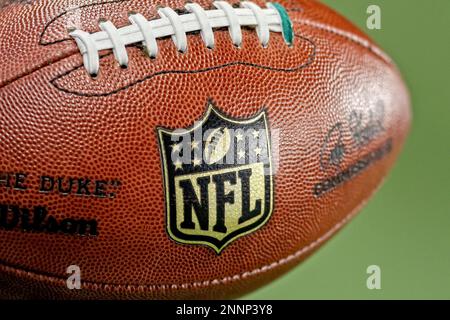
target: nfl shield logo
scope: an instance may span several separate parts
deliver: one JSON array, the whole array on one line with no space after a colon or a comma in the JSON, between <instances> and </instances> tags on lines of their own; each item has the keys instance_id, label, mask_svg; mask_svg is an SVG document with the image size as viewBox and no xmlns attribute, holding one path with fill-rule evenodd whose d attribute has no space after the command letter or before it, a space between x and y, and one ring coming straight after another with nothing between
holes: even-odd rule
<instances>
[{"instance_id":1,"label":"nfl shield logo","mask_svg":"<svg viewBox=\"0 0 450 320\"><path fill-rule=\"evenodd\" d=\"M269 220L273 209L273 178L269 129L265 109L249 119L234 119L224 115L210 102L204 117L186 129L169 130L164 128L158 128L158 132L162 162L166 203L166 225L169 236L178 243L204 245L211 247L218 254L231 242L260 228Z\"/></svg>"}]
</instances>

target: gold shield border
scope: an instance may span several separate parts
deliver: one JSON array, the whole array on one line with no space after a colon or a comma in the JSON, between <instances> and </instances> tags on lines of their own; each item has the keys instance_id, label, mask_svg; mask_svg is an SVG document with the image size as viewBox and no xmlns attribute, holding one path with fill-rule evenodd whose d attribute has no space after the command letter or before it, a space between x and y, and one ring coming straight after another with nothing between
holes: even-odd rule
<instances>
[{"instance_id":1,"label":"gold shield border","mask_svg":"<svg viewBox=\"0 0 450 320\"><path fill-rule=\"evenodd\" d=\"M273 169L272 159L271 140L269 133L269 128L265 108L261 109L254 117L243 120L228 117L219 111L213 102L210 99L207 104L207 110L199 121L198 121L192 126L186 128L184 134L191 133L199 127L203 126L213 112L225 121L237 124L251 124L261 119L262 116L266 128L265 132L266 136L269 163L270 187L269 193L270 195L270 202L268 208L268 213L263 221L253 228L242 233L240 233L229 239L222 245L218 247L210 242L198 240L192 241L181 239L172 233L170 226L171 209L169 197L169 182L167 163L166 147L163 140L162 134L175 135L178 135L173 133L176 129L172 130L166 128L160 127L157 128L157 132L162 163L163 177L166 213L166 229L171 239L180 244L197 245L203 245L212 248L218 255L231 243L239 238L254 232L263 227L268 221L272 215L274 206L274 192Z\"/></svg>"}]
</instances>

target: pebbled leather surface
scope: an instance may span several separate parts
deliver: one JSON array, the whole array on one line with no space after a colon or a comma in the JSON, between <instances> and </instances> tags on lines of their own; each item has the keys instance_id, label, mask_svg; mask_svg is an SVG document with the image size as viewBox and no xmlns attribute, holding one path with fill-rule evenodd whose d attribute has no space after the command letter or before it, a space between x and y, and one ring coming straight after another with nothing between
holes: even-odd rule
<instances>
[{"instance_id":1,"label":"pebbled leather surface","mask_svg":"<svg viewBox=\"0 0 450 320\"><path fill-rule=\"evenodd\" d=\"M12 204L24 207L46 206L56 218L90 219L94 217L99 221L99 237L84 237L0 229L0 298L40 298L59 299L82 298L219 298L236 297L266 283L290 269L312 252L349 220L379 185L394 163L407 134L411 119L408 93L396 68L377 46L345 19L314 0L282 1L293 21L296 38L293 48L286 48L280 34L272 34L268 49L260 47L255 31L245 30L243 49L234 49L227 30L216 31L217 49L206 50L198 34L189 36L188 53L179 54L170 39L158 42L161 52L155 60L146 59L138 47L128 48L131 67L122 70L107 51L102 59L99 77L92 80L81 67L82 59L74 42L69 39L65 26L69 12L77 11L78 26L87 31L98 31L98 18L108 18L118 27L128 24L127 15L130 11L140 12L148 18L155 17L157 5L183 8L183 1L57 1L42 0L8 5L0 11L0 125L0 173L26 172L29 185L37 185L40 174L58 177L83 177L95 180L121 181L114 198L67 196L54 193L40 194L31 189L23 191L0 187L0 204ZM179 128L187 127L203 116L208 99L212 99L226 115L246 119L266 107L271 130L280 132L278 167L275 177L275 209L269 221L263 228L233 242L218 256L207 247L176 244L166 234L163 185L156 127ZM373 151L387 148L388 152L347 181L319 196L314 194L314 186L345 168L351 167ZM83 290L70 291L65 288L66 268L74 264L82 268ZM339 142L344 145L345 154L339 166L328 165L327 158L328 147ZM211 1L198 1L205 9L211 6Z\"/></svg>"}]
</instances>

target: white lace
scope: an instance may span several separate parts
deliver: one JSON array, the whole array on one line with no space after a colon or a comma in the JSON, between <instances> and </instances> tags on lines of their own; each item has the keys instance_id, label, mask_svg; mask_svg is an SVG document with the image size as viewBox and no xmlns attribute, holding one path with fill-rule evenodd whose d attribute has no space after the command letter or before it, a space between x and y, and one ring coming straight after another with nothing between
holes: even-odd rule
<instances>
[{"instance_id":1,"label":"white lace","mask_svg":"<svg viewBox=\"0 0 450 320\"><path fill-rule=\"evenodd\" d=\"M102 31L91 34L81 30L76 30L70 33L75 40L83 57L84 66L91 75L97 75L100 67L99 56L99 51L112 49L115 58L122 67L128 67L128 57L126 46L141 43L150 57L155 58L158 53L157 39L170 36L176 47L181 52L186 52L188 48L187 33L199 31L205 45L209 48L214 48L214 29L227 27L233 44L238 47L242 44L242 35L241 26L255 27L258 38L264 48L269 44L270 32L282 32L281 19L278 11L269 5L263 9L251 2L243 1L240 8L235 8L225 1L217 1L212 4L218 9L206 10L196 3L189 3L184 7L190 13L179 15L171 8L162 8L158 10L159 19L149 21L140 14L133 14L128 17L132 24L118 29L109 21L99 23Z\"/></svg>"}]
</instances>

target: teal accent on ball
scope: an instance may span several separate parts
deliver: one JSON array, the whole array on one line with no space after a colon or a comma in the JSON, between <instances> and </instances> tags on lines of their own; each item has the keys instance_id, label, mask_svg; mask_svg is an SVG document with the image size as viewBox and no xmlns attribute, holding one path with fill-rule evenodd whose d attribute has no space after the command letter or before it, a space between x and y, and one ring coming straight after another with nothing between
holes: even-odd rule
<instances>
[{"instance_id":1,"label":"teal accent on ball","mask_svg":"<svg viewBox=\"0 0 450 320\"><path fill-rule=\"evenodd\" d=\"M288 45L293 45L294 35L292 22L286 10L281 4L274 2L271 3L269 3L270 6L278 11L279 14L281 19L282 33L284 39Z\"/></svg>"}]
</instances>

